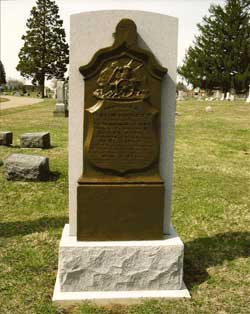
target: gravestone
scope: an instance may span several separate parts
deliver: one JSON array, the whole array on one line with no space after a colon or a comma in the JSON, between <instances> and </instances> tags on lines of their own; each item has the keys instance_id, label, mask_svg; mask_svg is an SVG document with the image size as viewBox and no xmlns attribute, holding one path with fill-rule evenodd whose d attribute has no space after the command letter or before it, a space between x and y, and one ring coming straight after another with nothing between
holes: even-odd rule
<instances>
[{"instance_id":1,"label":"gravestone","mask_svg":"<svg viewBox=\"0 0 250 314\"><path fill-rule=\"evenodd\" d=\"M249 87L248 98L246 100L247 103L250 103L250 84Z\"/></svg>"},{"instance_id":2,"label":"gravestone","mask_svg":"<svg viewBox=\"0 0 250 314\"><path fill-rule=\"evenodd\" d=\"M235 95L231 94L230 97L230 101L234 101L235 99Z\"/></svg>"},{"instance_id":3,"label":"gravestone","mask_svg":"<svg viewBox=\"0 0 250 314\"><path fill-rule=\"evenodd\" d=\"M53 301L59 303L73 302L79 300L92 300L103 304L109 302L128 302L147 297L191 297L183 284L183 243L170 225L170 218L173 152L173 135L175 114L177 33L177 19L159 14L137 11L101 11L72 15L71 20L69 102L69 189L70 223L65 226L59 248L59 261L57 278L53 297ZM159 26L165 30L163 38L159 30ZM101 25L102 33L98 32L97 26ZM169 40L165 41L165 35Z\"/></svg>"},{"instance_id":4,"label":"gravestone","mask_svg":"<svg viewBox=\"0 0 250 314\"><path fill-rule=\"evenodd\" d=\"M47 157L31 155L19 154L13 154L4 161L5 175L8 180L20 180L43 181L49 179L49 160Z\"/></svg>"},{"instance_id":5,"label":"gravestone","mask_svg":"<svg viewBox=\"0 0 250 314\"><path fill-rule=\"evenodd\" d=\"M229 101L230 99L230 92L228 92L227 91L225 100Z\"/></svg>"},{"instance_id":6,"label":"gravestone","mask_svg":"<svg viewBox=\"0 0 250 314\"><path fill-rule=\"evenodd\" d=\"M214 92L213 98L218 101L219 100L221 99L221 91L220 90L216 90L218 91Z\"/></svg>"},{"instance_id":7,"label":"gravestone","mask_svg":"<svg viewBox=\"0 0 250 314\"><path fill-rule=\"evenodd\" d=\"M13 140L13 133L9 131L0 131L0 145L10 146L12 144Z\"/></svg>"},{"instance_id":8,"label":"gravestone","mask_svg":"<svg viewBox=\"0 0 250 314\"><path fill-rule=\"evenodd\" d=\"M57 81L56 94L56 107L54 112L53 113L55 117L68 117L68 107L66 98L66 94L67 92L65 87L66 83L65 81L59 80Z\"/></svg>"},{"instance_id":9,"label":"gravestone","mask_svg":"<svg viewBox=\"0 0 250 314\"><path fill-rule=\"evenodd\" d=\"M177 99L178 101L182 101L185 100L184 95L185 95L184 91L180 90L178 91L178 95Z\"/></svg>"},{"instance_id":10,"label":"gravestone","mask_svg":"<svg viewBox=\"0 0 250 314\"><path fill-rule=\"evenodd\" d=\"M51 147L50 140L50 133L48 132L36 132L34 133L26 133L21 135L20 140L20 146L23 148L42 148L44 149L49 148Z\"/></svg>"},{"instance_id":11,"label":"gravestone","mask_svg":"<svg viewBox=\"0 0 250 314\"><path fill-rule=\"evenodd\" d=\"M213 108L210 106L206 106L205 109L206 112L213 112Z\"/></svg>"}]
</instances>

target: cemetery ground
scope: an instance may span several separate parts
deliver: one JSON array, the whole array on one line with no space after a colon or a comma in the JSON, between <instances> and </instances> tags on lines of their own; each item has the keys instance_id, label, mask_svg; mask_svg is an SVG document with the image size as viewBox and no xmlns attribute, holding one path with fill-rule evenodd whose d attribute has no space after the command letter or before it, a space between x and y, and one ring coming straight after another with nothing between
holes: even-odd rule
<instances>
[{"instance_id":1,"label":"cemetery ground","mask_svg":"<svg viewBox=\"0 0 250 314\"><path fill-rule=\"evenodd\" d=\"M250 106L244 102L210 102L213 112L204 112L208 102L186 101L180 102L177 107L174 165L174 180L172 222L185 245L185 282L192 295L192 300L149 300L139 305L98 307L87 303L66 310L54 307L51 302L56 276L58 257L58 246L63 226L68 220L67 147L67 119L52 117L56 102L49 100L40 104L3 110L0 114L0 130L13 130L14 138L13 147L0 146L0 159L3 160L12 153L19 153L43 155L50 157L50 169L54 173L49 182L12 182L5 179L2 165L0 169L0 308L1 314L163 314L250 314L250 252L249 169L250 149L249 145L250 133L249 126ZM38 149L20 149L18 139L21 133L50 130L52 148L44 150Z\"/></svg>"},{"instance_id":2,"label":"cemetery ground","mask_svg":"<svg viewBox=\"0 0 250 314\"><path fill-rule=\"evenodd\" d=\"M9 99L2 97L0 97L0 106L1 104L2 103L8 101L9 101Z\"/></svg>"}]
</instances>

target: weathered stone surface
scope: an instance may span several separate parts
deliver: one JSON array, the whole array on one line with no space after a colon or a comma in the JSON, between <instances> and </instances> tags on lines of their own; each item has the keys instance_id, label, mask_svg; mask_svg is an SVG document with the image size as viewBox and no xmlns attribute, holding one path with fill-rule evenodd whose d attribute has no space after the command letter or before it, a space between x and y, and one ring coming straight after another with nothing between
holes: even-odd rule
<instances>
[{"instance_id":1,"label":"weathered stone surface","mask_svg":"<svg viewBox=\"0 0 250 314\"><path fill-rule=\"evenodd\" d=\"M63 103L57 103L56 106L56 108L54 112L53 113L54 116L57 117L68 117L68 112L67 105Z\"/></svg>"},{"instance_id":2,"label":"weathered stone surface","mask_svg":"<svg viewBox=\"0 0 250 314\"><path fill-rule=\"evenodd\" d=\"M30 155L20 154L13 154L7 158L4 162L5 171L5 175L8 180L27 180L42 181L48 179L49 175L49 160L47 157Z\"/></svg>"},{"instance_id":3,"label":"weathered stone surface","mask_svg":"<svg viewBox=\"0 0 250 314\"><path fill-rule=\"evenodd\" d=\"M27 133L23 134L20 138L20 146L23 148L47 148L51 147L50 142L50 133L48 132L38 132L36 133Z\"/></svg>"},{"instance_id":4,"label":"weathered stone surface","mask_svg":"<svg viewBox=\"0 0 250 314\"><path fill-rule=\"evenodd\" d=\"M57 103L56 106L56 111L59 112L64 112L66 109L66 105L63 103Z\"/></svg>"},{"instance_id":5,"label":"weathered stone surface","mask_svg":"<svg viewBox=\"0 0 250 314\"><path fill-rule=\"evenodd\" d=\"M57 103L64 103L64 81L60 80L57 81L56 93Z\"/></svg>"},{"instance_id":6,"label":"weathered stone surface","mask_svg":"<svg viewBox=\"0 0 250 314\"><path fill-rule=\"evenodd\" d=\"M68 227L66 227L60 244L59 259L59 274L61 291L124 291L147 290L170 290L181 289L183 272L183 244L179 237L172 230L172 235L164 240L152 241L132 241L98 242L80 242L75 240L75 237L68 237Z\"/></svg>"},{"instance_id":7,"label":"weathered stone surface","mask_svg":"<svg viewBox=\"0 0 250 314\"><path fill-rule=\"evenodd\" d=\"M13 138L13 133L9 131L1 131L0 134L0 145L4 145L9 146L12 144Z\"/></svg>"}]
</instances>

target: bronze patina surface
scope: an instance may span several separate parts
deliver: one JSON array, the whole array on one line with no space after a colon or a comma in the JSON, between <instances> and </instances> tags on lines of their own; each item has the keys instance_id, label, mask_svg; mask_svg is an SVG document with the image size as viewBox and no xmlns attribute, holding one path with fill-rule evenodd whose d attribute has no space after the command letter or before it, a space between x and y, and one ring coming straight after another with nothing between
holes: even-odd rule
<instances>
[{"instance_id":1,"label":"bronze patina surface","mask_svg":"<svg viewBox=\"0 0 250 314\"><path fill-rule=\"evenodd\" d=\"M136 25L132 20L124 19L117 24L114 44L110 47L99 50L88 64L79 69L85 80L84 151L84 171L78 182L77 234L78 240L84 240L153 239L162 237L163 221L163 211L164 185L159 173L159 169L161 94L161 82L167 70L158 63L151 52L138 47Z\"/></svg>"},{"instance_id":2,"label":"bronze patina surface","mask_svg":"<svg viewBox=\"0 0 250 314\"><path fill-rule=\"evenodd\" d=\"M161 239L163 235L163 204L164 186L157 184L124 184L126 185L118 184L95 184L97 185L88 184L78 186L78 201L77 239L85 241L138 240L144 240Z\"/></svg>"}]
</instances>

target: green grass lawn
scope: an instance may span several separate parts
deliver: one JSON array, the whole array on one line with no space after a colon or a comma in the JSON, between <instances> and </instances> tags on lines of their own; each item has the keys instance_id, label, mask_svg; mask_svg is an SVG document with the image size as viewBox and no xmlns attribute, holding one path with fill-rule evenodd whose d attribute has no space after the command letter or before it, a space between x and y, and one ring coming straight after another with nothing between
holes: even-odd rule
<instances>
[{"instance_id":1,"label":"green grass lawn","mask_svg":"<svg viewBox=\"0 0 250 314\"><path fill-rule=\"evenodd\" d=\"M58 257L58 246L63 226L68 221L67 144L67 118L53 118L54 101L47 101L41 104L0 111L0 130L12 130L14 134L14 146L10 148L0 146L0 160L4 160L9 154L18 152L49 156L51 171L61 174L56 181L42 182L9 182L4 179L3 166L0 169L0 314L164 314L250 314L250 212L249 208L250 182L249 172L250 148L250 105L242 102L206 102L186 101L178 104L176 120L176 133L172 222L185 244L185 281L192 295L192 300L171 300L148 301L136 306L111 306L102 308L85 304L66 310L53 307L51 301L56 276ZM18 138L23 132L50 131L53 148L45 150L35 149L20 149ZM208 104L212 105L214 112L206 113L205 108Z\"/></svg>"}]
</instances>

